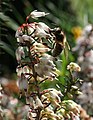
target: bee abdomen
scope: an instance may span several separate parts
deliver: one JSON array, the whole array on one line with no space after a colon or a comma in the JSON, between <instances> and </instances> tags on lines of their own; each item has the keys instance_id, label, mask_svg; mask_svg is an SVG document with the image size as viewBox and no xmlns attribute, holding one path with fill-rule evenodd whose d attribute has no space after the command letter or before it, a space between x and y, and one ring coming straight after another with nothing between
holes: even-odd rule
<instances>
[{"instance_id":1,"label":"bee abdomen","mask_svg":"<svg viewBox=\"0 0 93 120\"><path fill-rule=\"evenodd\" d=\"M61 54L61 53L63 49L63 48L60 44L56 44L53 50L52 55L54 57L56 57Z\"/></svg>"}]
</instances>

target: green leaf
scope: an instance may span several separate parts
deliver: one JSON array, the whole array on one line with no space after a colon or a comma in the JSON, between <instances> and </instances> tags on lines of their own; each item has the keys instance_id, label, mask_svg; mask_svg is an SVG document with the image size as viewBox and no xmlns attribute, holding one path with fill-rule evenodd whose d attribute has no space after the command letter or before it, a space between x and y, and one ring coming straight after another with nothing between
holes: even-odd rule
<instances>
[{"instance_id":1,"label":"green leaf","mask_svg":"<svg viewBox=\"0 0 93 120\"><path fill-rule=\"evenodd\" d=\"M1 11L0 13L0 19L3 20L7 27L8 26L9 27L15 31L18 29L18 24L8 16L4 15Z\"/></svg>"},{"instance_id":2,"label":"green leaf","mask_svg":"<svg viewBox=\"0 0 93 120\"><path fill-rule=\"evenodd\" d=\"M4 49L5 51L14 57L15 57L15 54L10 45L9 45L2 41L0 41L0 48Z\"/></svg>"}]
</instances>

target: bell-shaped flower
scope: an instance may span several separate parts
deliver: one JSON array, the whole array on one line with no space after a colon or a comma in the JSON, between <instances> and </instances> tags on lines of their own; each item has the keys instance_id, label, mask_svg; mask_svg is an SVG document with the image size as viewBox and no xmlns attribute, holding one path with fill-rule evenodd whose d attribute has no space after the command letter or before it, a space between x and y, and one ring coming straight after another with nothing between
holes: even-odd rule
<instances>
[{"instance_id":1,"label":"bell-shaped flower","mask_svg":"<svg viewBox=\"0 0 93 120\"><path fill-rule=\"evenodd\" d=\"M51 49L41 43L35 42L33 45L32 49L30 49L35 51L36 49L37 53L41 53L42 54L51 50Z\"/></svg>"},{"instance_id":2,"label":"bell-shaped flower","mask_svg":"<svg viewBox=\"0 0 93 120\"><path fill-rule=\"evenodd\" d=\"M66 109L71 112L72 112L76 115L78 115L80 112L80 106L78 104L71 100L64 100L64 102L63 100L61 104L64 108L65 106L65 110Z\"/></svg>"},{"instance_id":3,"label":"bell-shaped flower","mask_svg":"<svg viewBox=\"0 0 93 120\"><path fill-rule=\"evenodd\" d=\"M15 37L18 38L23 35L23 33L21 29L18 29L16 32Z\"/></svg>"},{"instance_id":4,"label":"bell-shaped flower","mask_svg":"<svg viewBox=\"0 0 93 120\"><path fill-rule=\"evenodd\" d=\"M43 22L39 22L38 24L37 22L38 27L42 29L46 32L49 33L49 28L50 30L49 26L48 26L44 23Z\"/></svg>"},{"instance_id":5,"label":"bell-shaped flower","mask_svg":"<svg viewBox=\"0 0 93 120\"><path fill-rule=\"evenodd\" d=\"M16 51L16 58L19 63L23 57L24 58L25 58L25 54L24 49L22 46L19 46Z\"/></svg>"},{"instance_id":6,"label":"bell-shaped flower","mask_svg":"<svg viewBox=\"0 0 93 120\"><path fill-rule=\"evenodd\" d=\"M43 29L37 25L36 28L36 30L34 34L36 34L34 35L40 38L43 38L50 37L50 33L49 35L48 33L43 30L45 29Z\"/></svg>"},{"instance_id":7,"label":"bell-shaped flower","mask_svg":"<svg viewBox=\"0 0 93 120\"><path fill-rule=\"evenodd\" d=\"M37 113L35 113L30 110L29 110L28 114L28 118L31 120L35 120L36 114Z\"/></svg>"},{"instance_id":8,"label":"bell-shaped flower","mask_svg":"<svg viewBox=\"0 0 93 120\"><path fill-rule=\"evenodd\" d=\"M30 16L35 19L39 17L43 17L49 14L50 13L40 12L36 10L32 11L32 13L31 11Z\"/></svg>"},{"instance_id":9,"label":"bell-shaped flower","mask_svg":"<svg viewBox=\"0 0 93 120\"><path fill-rule=\"evenodd\" d=\"M27 90L28 86L28 82L27 78L23 75L25 74L21 74L21 77L19 77L18 82L19 83L17 83L20 90Z\"/></svg>"},{"instance_id":10,"label":"bell-shaped flower","mask_svg":"<svg viewBox=\"0 0 93 120\"><path fill-rule=\"evenodd\" d=\"M45 118L47 118L53 120L60 120L60 117L55 113L54 113L53 109L50 108L52 107L48 107L46 108L43 110L42 110L41 114L42 120Z\"/></svg>"},{"instance_id":11,"label":"bell-shaped flower","mask_svg":"<svg viewBox=\"0 0 93 120\"><path fill-rule=\"evenodd\" d=\"M18 78L19 77L21 77L21 75L23 72L23 71L22 67L18 66L17 66L16 70Z\"/></svg>"},{"instance_id":12,"label":"bell-shaped flower","mask_svg":"<svg viewBox=\"0 0 93 120\"><path fill-rule=\"evenodd\" d=\"M35 42L35 41L32 37L25 34L26 35L19 36L17 39L18 44L19 43L23 43L27 42L31 43L31 44Z\"/></svg>"},{"instance_id":13,"label":"bell-shaped flower","mask_svg":"<svg viewBox=\"0 0 93 120\"><path fill-rule=\"evenodd\" d=\"M34 33L36 29L36 22L32 22L34 23L30 23L27 28L28 35L33 36Z\"/></svg>"},{"instance_id":14,"label":"bell-shaped flower","mask_svg":"<svg viewBox=\"0 0 93 120\"><path fill-rule=\"evenodd\" d=\"M51 61L49 57L44 57L46 56L42 57L39 59L41 61L39 63L35 64L34 69L35 67L35 72L41 77L45 77L46 76L52 78L54 78L58 75L54 72L56 71L55 63L54 65L53 61Z\"/></svg>"},{"instance_id":15,"label":"bell-shaped flower","mask_svg":"<svg viewBox=\"0 0 93 120\"><path fill-rule=\"evenodd\" d=\"M44 107L41 100L40 100L38 96L35 96L35 102L34 107L35 109L39 108L43 108Z\"/></svg>"},{"instance_id":16,"label":"bell-shaped flower","mask_svg":"<svg viewBox=\"0 0 93 120\"><path fill-rule=\"evenodd\" d=\"M47 89L48 92L44 94L45 98L46 96L48 101L49 102L55 107L60 107L61 100L62 96L63 96L61 92L56 90L57 89L51 88Z\"/></svg>"},{"instance_id":17,"label":"bell-shaped flower","mask_svg":"<svg viewBox=\"0 0 93 120\"><path fill-rule=\"evenodd\" d=\"M56 99L56 100L59 104L61 101L62 96L63 98L63 93L62 95L61 91L59 91L53 88L50 88L48 89L50 94L52 98Z\"/></svg>"},{"instance_id":18,"label":"bell-shaped flower","mask_svg":"<svg viewBox=\"0 0 93 120\"><path fill-rule=\"evenodd\" d=\"M22 38L24 42L29 41L31 43L33 43L35 41L32 37L27 35L23 35Z\"/></svg>"},{"instance_id":19,"label":"bell-shaped flower","mask_svg":"<svg viewBox=\"0 0 93 120\"><path fill-rule=\"evenodd\" d=\"M28 77L32 75L32 70L27 66L22 67L18 66L16 70L18 77L21 77L21 74L24 74L26 78L30 78Z\"/></svg>"}]
</instances>

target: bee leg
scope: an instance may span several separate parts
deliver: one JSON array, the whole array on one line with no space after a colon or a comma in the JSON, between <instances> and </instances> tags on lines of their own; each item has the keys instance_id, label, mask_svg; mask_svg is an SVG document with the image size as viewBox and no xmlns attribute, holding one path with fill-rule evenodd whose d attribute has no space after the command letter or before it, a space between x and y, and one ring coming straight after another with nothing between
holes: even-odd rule
<instances>
[{"instance_id":1,"label":"bee leg","mask_svg":"<svg viewBox=\"0 0 93 120\"><path fill-rule=\"evenodd\" d=\"M56 44L57 43L53 43L53 48L51 49L54 49Z\"/></svg>"}]
</instances>

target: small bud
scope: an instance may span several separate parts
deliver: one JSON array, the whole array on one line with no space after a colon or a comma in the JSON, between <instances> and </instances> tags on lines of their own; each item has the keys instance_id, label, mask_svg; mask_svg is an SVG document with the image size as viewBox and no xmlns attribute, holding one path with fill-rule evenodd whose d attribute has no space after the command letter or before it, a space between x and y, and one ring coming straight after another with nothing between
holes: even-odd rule
<instances>
[{"instance_id":1,"label":"small bud","mask_svg":"<svg viewBox=\"0 0 93 120\"><path fill-rule=\"evenodd\" d=\"M77 71L77 72L81 71L81 69L79 65L73 62L72 62L67 66L67 70L73 71Z\"/></svg>"},{"instance_id":2,"label":"small bud","mask_svg":"<svg viewBox=\"0 0 93 120\"><path fill-rule=\"evenodd\" d=\"M70 99L74 97L73 96L72 94L68 92L67 95Z\"/></svg>"},{"instance_id":3,"label":"small bud","mask_svg":"<svg viewBox=\"0 0 93 120\"><path fill-rule=\"evenodd\" d=\"M80 91L76 91L76 93L74 94L80 95L84 94Z\"/></svg>"},{"instance_id":4,"label":"small bud","mask_svg":"<svg viewBox=\"0 0 93 120\"><path fill-rule=\"evenodd\" d=\"M79 89L78 88L77 86L72 85L71 87L75 90Z\"/></svg>"}]
</instances>

